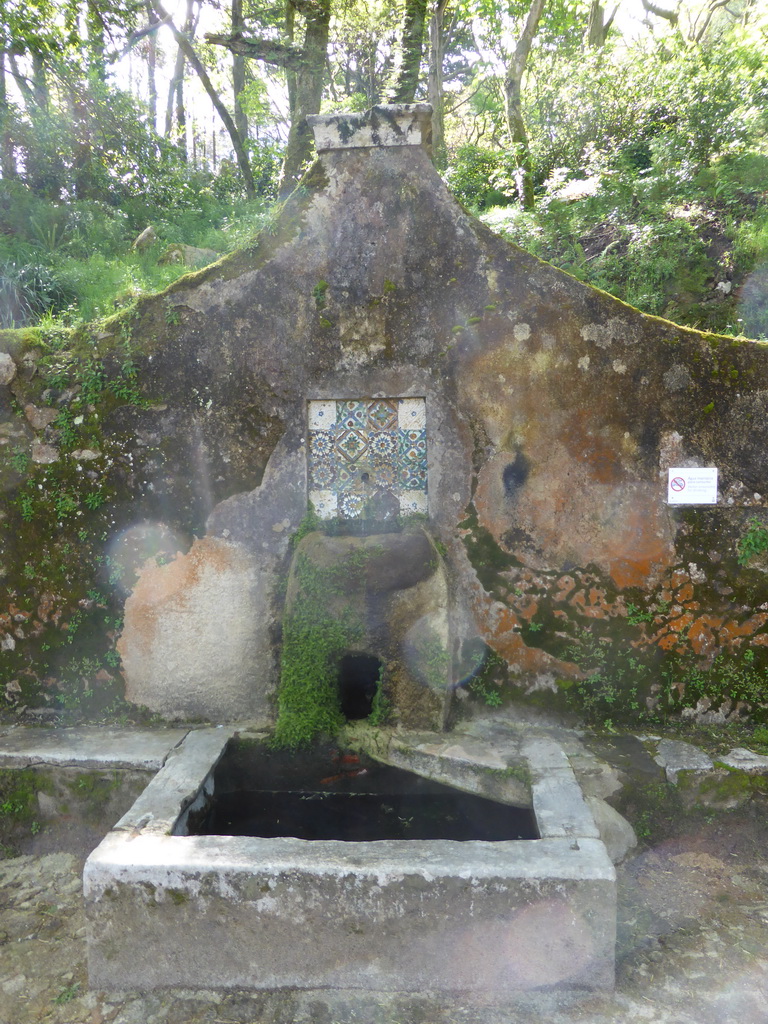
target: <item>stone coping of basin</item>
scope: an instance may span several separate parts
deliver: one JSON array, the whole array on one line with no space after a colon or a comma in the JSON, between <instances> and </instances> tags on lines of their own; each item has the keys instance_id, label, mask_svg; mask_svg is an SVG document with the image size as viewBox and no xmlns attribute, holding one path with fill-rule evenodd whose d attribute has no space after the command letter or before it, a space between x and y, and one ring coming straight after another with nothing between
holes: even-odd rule
<instances>
[{"instance_id":1,"label":"stone coping of basin","mask_svg":"<svg viewBox=\"0 0 768 1024\"><path fill-rule=\"evenodd\" d=\"M350 737L371 756L381 761L457 788L504 803L533 807L541 838L582 837L599 838L599 831L565 752L555 739L546 735L528 735L510 730L493 742L459 732L444 735L418 732L394 732L387 735L364 727L349 731Z\"/></svg>"},{"instance_id":2,"label":"stone coping of basin","mask_svg":"<svg viewBox=\"0 0 768 1024\"><path fill-rule=\"evenodd\" d=\"M214 784L214 769L235 729L195 729L171 755L136 803L87 860L84 875L91 985L103 988L193 987L275 989L282 987L475 991L483 997L557 986L609 988L613 985L615 932L615 871L559 744L544 737L522 738L518 753L529 766L531 796L542 839L499 843L403 840L364 843L185 835L185 813L204 803ZM490 760L480 748L464 746L464 737L420 734L411 738L421 774L444 778L452 763L463 780L471 753L481 777ZM402 755L411 741L401 733L392 748ZM453 962L454 946L462 951Z\"/></svg>"},{"instance_id":3,"label":"stone coping of basin","mask_svg":"<svg viewBox=\"0 0 768 1024\"><path fill-rule=\"evenodd\" d=\"M0 729L0 768L25 768L39 766L88 768L92 770L125 769L156 771L164 765L170 751L179 746L190 731L185 728L163 728L154 730L123 728L88 727L74 728L48 728L12 726Z\"/></svg>"}]
</instances>

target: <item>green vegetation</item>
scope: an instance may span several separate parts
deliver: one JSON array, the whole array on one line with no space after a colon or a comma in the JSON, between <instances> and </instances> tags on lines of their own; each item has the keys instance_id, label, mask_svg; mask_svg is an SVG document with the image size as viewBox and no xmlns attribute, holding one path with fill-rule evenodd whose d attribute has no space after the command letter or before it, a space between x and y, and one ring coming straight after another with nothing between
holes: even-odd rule
<instances>
[{"instance_id":1,"label":"green vegetation","mask_svg":"<svg viewBox=\"0 0 768 1024\"><path fill-rule=\"evenodd\" d=\"M392 703L385 693L385 667L382 665L377 682L376 690L373 697L371 713L368 716L367 721L374 726L381 726L387 723L392 712Z\"/></svg>"},{"instance_id":2,"label":"green vegetation","mask_svg":"<svg viewBox=\"0 0 768 1024\"><path fill-rule=\"evenodd\" d=\"M758 337L768 334L768 315L763 274L768 252L768 201L765 190L768 161L765 116L756 114L768 76L761 34L726 23L695 47L671 34L593 50L552 47L533 55L524 102L537 194L536 211L521 210L515 201L515 168L507 148L469 143L457 147L446 177L453 190L491 226L536 255L648 312L707 330ZM483 119L499 131L504 117L497 96L481 89L474 104L484 103ZM743 284L743 295L733 294Z\"/></svg>"},{"instance_id":3,"label":"green vegetation","mask_svg":"<svg viewBox=\"0 0 768 1024\"><path fill-rule=\"evenodd\" d=\"M35 820L38 812L37 792L49 790L50 786L33 769L2 769L0 773L0 859L7 856L14 856L18 852L16 844L20 836L29 833L34 834L39 831L41 825Z\"/></svg>"},{"instance_id":4,"label":"green vegetation","mask_svg":"<svg viewBox=\"0 0 768 1024\"><path fill-rule=\"evenodd\" d=\"M737 557L738 565L747 566L752 559L761 555L768 551L768 527L756 517L749 521L747 528L737 543Z\"/></svg>"},{"instance_id":5,"label":"green vegetation","mask_svg":"<svg viewBox=\"0 0 768 1024\"><path fill-rule=\"evenodd\" d=\"M625 649L624 645L613 645L605 638L596 637L590 630L578 630L579 645L569 649L569 657L589 673L584 680L561 680L560 687L565 692L568 702L590 723L611 731L614 727L636 724L648 719L649 715L644 698L648 691L653 674L647 659Z\"/></svg>"},{"instance_id":6,"label":"green vegetation","mask_svg":"<svg viewBox=\"0 0 768 1024\"><path fill-rule=\"evenodd\" d=\"M53 1002L57 1005L65 1005L77 997L79 993L81 986L79 982L74 982L69 985L64 987L54 999Z\"/></svg>"},{"instance_id":7,"label":"green vegetation","mask_svg":"<svg viewBox=\"0 0 768 1024\"><path fill-rule=\"evenodd\" d=\"M469 683L468 688L471 693L489 707L499 707L503 702L500 685L506 676L507 666L503 658L490 648L486 648L482 659L481 666Z\"/></svg>"},{"instance_id":8,"label":"green vegetation","mask_svg":"<svg viewBox=\"0 0 768 1024\"><path fill-rule=\"evenodd\" d=\"M294 567L296 591L294 602L283 623L281 678L278 699L278 719L274 735L275 745L295 748L308 745L321 734L334 735L345 722L340 707L337 678L339 660L343 653L361 642L364 634L364 625L360 616L346 607L338 614L333 606L333 598L344 590L351 567L345 563L328 568L319 568L306 555L298 554Z\"/></svg>"}]
</instances>

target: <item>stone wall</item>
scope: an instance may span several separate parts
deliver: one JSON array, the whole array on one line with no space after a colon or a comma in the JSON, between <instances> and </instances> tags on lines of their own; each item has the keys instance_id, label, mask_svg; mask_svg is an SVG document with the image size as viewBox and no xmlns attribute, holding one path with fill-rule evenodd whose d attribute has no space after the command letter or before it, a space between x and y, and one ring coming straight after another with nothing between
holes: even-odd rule
<instances>
[{"instance_id":1,"label":"stone wall","mask_svg":"<svg viewBox=\"0 0 768 1024\"><path fill-rule=\"evenodd\" d=\"M762 668L768 643L768 607L759 560L739 566L735 548L751 517L761 518L768 481L768 361L763 343L702 334L641 313L507 244L464 211L448 193L424 149L426 109L379 109L355 121L356 145L345 145L344 118L320 119L321 154L307 178L253 245L140 304L130 323L130 348L145 407L112 401L100 422L99 458L89 465L114 487L113 528L135 517L162 524L180 539L171 564L147 566L126 602L126 623L120 644L129 698L170 716L261 714L277 683L281 582L307 501L308 402L424 398L426 412L428 529L444 556L450 592L449 630L453 680L472 675L478 636L500 655L521 692L562 696L564 686L618 657L640 659L645 688L632 701L682 698L659 684L660 658L707 668L718 655L734 658L748 674ZM14 416L4 396L47 407L39 377L21 372L36 346L5 340L19 374L0 391L14 446L45 443L72 462L55 430ZM671 507L666 504L666 472L670 466L718 466L721 490L717 507ZM126 331L118 322L80 340L116 366ZM722 705L703 694L698 711ZM752 688L751 708L759 714L760 695Z\"/></svg>"}]
</instances>

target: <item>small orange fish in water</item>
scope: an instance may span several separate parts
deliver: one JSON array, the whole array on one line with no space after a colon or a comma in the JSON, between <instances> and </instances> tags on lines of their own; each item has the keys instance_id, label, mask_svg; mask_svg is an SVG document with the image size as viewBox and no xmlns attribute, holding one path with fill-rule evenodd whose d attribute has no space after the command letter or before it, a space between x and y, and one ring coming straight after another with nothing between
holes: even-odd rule
<instances>
[{"instance_id":1,"label":"small orange fish in water","mask_svg":"<svg viewBox=\"0 0 768 1024\"><path fill-rule=\"evenodd\" d=\"M358 756L351 754L344 754L336 757L336 762L343 764L360 764L360 759Z\"/></svg>"},{"instance_id":2,"label":"small orange fish in water","mask_svg":"<svg viewBox=\"0 0 768 1024\"><path fill-rule=\"evenodd\" d=\"M326 785L340 780L346 776L343 774L337 774L321 779L319 785Z\"/></svg>"},{"instance_id":3,"label":"small orange fish in water","mask_svg":"<svg viewBox=\"0 0 768 1024\"><path fill-rule=\"evenodd\" d=\"M368 768L360 768L355 770L349 771L345 773L344 777L351 778L360 776L364 775L368 773Z\"/></svg>"}]
</instances>

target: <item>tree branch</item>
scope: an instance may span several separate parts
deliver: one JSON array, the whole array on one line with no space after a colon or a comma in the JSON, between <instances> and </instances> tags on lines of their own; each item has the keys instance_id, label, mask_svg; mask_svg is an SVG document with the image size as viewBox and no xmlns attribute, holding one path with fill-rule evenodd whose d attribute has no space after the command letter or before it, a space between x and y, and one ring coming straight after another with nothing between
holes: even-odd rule
<instances>
[{"instance_id":1,"label":"tree branch","mask_svg":"<svg viewBox=\"0 0 768 1024\"><path fill-rule=\"evenodd\" d=\"M657 6L649 0L642 0L643 8L649 13L669 21L673 26L677 26L679 20L679 16L678 12L664 9Z\"/></svg>"},{"instance_id":2,"label":"tree branch","mask_svg":"<svg viewBox=\"0 0 768 1024\"><path fill-rule=\"evenodd\" d=\"M140 29L133 31L128 37L125 45L118 58L123 58L142 38L151 33L155 33L164 24L168 23L164 20L156 20ZM167 19L170 21L170 14Z\"/></svg>"},{"instance_id":3,"label":"tree branch","mask_svg":"<svg viewBox=\"0 0 768 1024\"><path fill-rule=\"evenodd\" d=\"M291 44L258 37L245 38L240 32L227 35L209 33L205 33L205 40L210 43L223 46L232 52L278 66L294 70L298 70L302 64L304 57L303 50Z\"/></svg>"},{"instance_id":4,"label":"tree branch","mask_svg":"<svg viewBox=\"0 0 768 1024\"><path fill-rule=\"evenodd\" d=\"M301 14L309 18L314 17L323 16L325 12L325 8L323 4L316 1L318 0L288 0L292 7Z\"/></svg>"}]
</instances>

